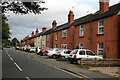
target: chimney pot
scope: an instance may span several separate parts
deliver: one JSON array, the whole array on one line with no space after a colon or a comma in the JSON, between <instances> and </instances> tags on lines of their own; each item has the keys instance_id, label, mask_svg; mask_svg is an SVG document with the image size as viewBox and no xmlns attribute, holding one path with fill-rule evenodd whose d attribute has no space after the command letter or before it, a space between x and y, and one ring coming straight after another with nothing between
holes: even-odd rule
<instances>
[{"instance_id":1,"label":"chimney pot","mask_svg":"<svg viewBox=\"0 0 120 80\"><path fill-rule=\"evenodd\" d=\"M74 15L73 11L70 10L68 16L68 23L70 23L74 21Z\"/></svg>"},{"instance_id":2,"label":"chimney pot","mask_svg":"<svg viewBox=\"0 0 120 80\"><path fill-rule=\"evenodd\" d=\"M34 30L31 34L32 38L34 35Z\"/></svg>"},{"instance_id":3,"label":"chimney pot","mask_svg":"<svg viewBox=\"0 0 120 80\"><path fill-rule=\"evenodd\" d=\"M100 9L100 13L102 13L109 9L109 0L99 0Z\"/></svg>"},{"instance_id":4,"label":"chimney pot","mask_svg":"<svg viewBox=\"0 0 120 80\"><path fill-rule=\"evenodd\" d=\"M42 30L42 32L45 32L46 31L46 27L43 27Z\"/></svg>"},{"instance_id":5,"label":"chimney pot","mask_svg":"<svg viewBox=\"0 0 120 80\"><path fill-rule=\"evenodd\" d=\"M36 35L38 35L38 31L39 32L37 28L36 30Z\"/></svg>"},{"instance_id":6,"label":"chimney pot","mask_svg":"<svg viewBox=\"0 0 120 80\"><path fill-rule=\"evenodd\" d=\"M52 24L52 28L56 28L57 23L56 20L53 20Z\"/></svg>"}]
</instances>

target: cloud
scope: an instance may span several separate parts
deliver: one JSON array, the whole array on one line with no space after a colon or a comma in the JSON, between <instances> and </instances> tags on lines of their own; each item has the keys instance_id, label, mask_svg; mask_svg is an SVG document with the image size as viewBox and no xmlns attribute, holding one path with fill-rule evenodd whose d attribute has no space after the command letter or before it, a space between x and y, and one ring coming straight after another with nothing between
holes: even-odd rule
<instances>
[{"instance_id":1,"label":"cloud","mask_svg":"<svg viewBox=\"0 0 120 80\"><path fill-rule=\"evenodd\" d=\"M41 5L44 6L48 8L48 10L42 12L42 14L37 15L33 14L21 15L17 15L10 12L10 14L9 12L10 17L8 17L8 22L12 28L11 30L12 34L12 36L18 38L20 40L24 38L25 36L30 35L32 31L34 31L38 28L40 32L42 29L42 27L47 27L47 29L50 29L52 24L52 21L55 20L56 20L58 25L62 24L66 22L67 22L68 16L69 11L72 10L73 10L73 11L75 15L75 19L90 13L97 12L95 11L99 10L99 0L91 0L87 1L79 0L44 0L46 1L46 3ZM119 2L119 0L110 0L110 6Z\"/></svg>"}]
</instances>

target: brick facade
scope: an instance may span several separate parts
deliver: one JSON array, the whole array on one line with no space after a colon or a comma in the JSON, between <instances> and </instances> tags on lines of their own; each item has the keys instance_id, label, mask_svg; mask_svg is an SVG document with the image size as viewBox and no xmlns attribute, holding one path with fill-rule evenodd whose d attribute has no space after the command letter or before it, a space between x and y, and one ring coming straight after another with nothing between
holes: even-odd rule
<instances>
[{"instance_id":1,"label":"brick facade","mask_svg":"<svg viewBox=\"0 0 120 80\"><path fill-rule=\"evenodd\" d=\"M74 20L74 14L71 10L70 12L69 10L68 19L67 23L62 24L57 26L57 24L56 20L53 20L52 24L52 28L46 31L45 29L43 30L42 28L42 33L40 41L41 46L44 46L52 48L63 48L72 49L70 50L77 48L82 48L89 49L96 53L96 55L101 55L106 58L120 58L120 41L120 31L119 33L120 27L119 28L120 24L120 3L117 4L110 7L109 6L109 0L99 0L100 6L100 7L99 11L95 12L94 14L90 14Z\"/></svg>"}]
</instances>

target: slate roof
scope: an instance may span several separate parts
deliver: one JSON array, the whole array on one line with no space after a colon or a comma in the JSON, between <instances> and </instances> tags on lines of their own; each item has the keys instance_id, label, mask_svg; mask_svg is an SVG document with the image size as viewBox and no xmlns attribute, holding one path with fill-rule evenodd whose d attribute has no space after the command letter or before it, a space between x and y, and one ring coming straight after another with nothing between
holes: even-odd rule
<instances>
[{"instance_id":1,"label":"slate roof","mask_svg":"<svg viewBox=\"0 0 120 80\"><path fill-rule=\"evenodd\" d=\"M43 33L42 35L51 34L49 33L55 32L66 29L72 26L76 26L79 25L93 21L105 18L106 17L108 17L118 13L120 10L120 3L114 5L108 8L110 9L108 10L103 13L101 13L98 11L93 14L89 14L80 18L74 20L74 22L73 22L69 24L70 23L65 23L56 27L57 28L53 29L52 28Z\"/></svg>"},{"instance_id":2,"label":"slate roof","mask_svg":"<svg viewBox=\"0 0 120 80\"><path fill-rule=\"evenodd\" d=\"M49 33L53 32L53 28L52 28L48 30L43 33L42 35L51 34Z\"/></svg>"}]
</instances>

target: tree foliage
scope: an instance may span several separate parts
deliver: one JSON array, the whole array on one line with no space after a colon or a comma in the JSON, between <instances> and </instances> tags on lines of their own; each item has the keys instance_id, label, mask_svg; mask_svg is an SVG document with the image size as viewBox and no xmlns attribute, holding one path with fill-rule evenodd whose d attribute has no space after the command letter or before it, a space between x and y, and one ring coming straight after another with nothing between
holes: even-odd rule
<instances>
[{"instance_id":1,"label":"tree foliage","mask_svg":"<svg viewBox=\"0 0 120 80\"><path fill-rule=\"evenodd\" d=\"M3 46L7 46L7 45L10 41L7 39L10 38L11 35L10 28L9 24L7 23L7 19L4 14L1 14L0 15L2 15L2 40Z\"/></svg>"},{"instance_id":2,"label":"tree foliage","mask_svg":"<svg viewBox=\"0 0 120 80\"><path fill-rule=\"evenodd\" d=\"M5 0L3 0L2 5L2 12L4 13L10 11L15 12L13 13L20 14L18 13L22 14L26 14L31 13L38 14L42 13L40 12L48 9L44 7L41 7L41 3L45 3L45 2L41 0L37 1L34 1L34 0L31 2L23 2L20 0L16 0L13 2L10 0L6 1L8 0L3 1Z\"/></svg>"},{"instance_id":3,"label":"tree foliage","mask_svg":"<svg viewBox=\"0 0 120 80\"><path fill-rule=\"evenodd\" d=\"M34 47L34 42L31 42L29 45L32 47Z\"/></svg>"},{"instance_id":4,"label":"tree foliage","mask_svg":"<svg viewBox=\"0 0 120 80\"><path fill-rule=\"evenodd\" d=\"M18 44L19 42L17 38L13 38L11 44L12 46L16 46L17 42Z\"/></svg>"}]
</instances>

